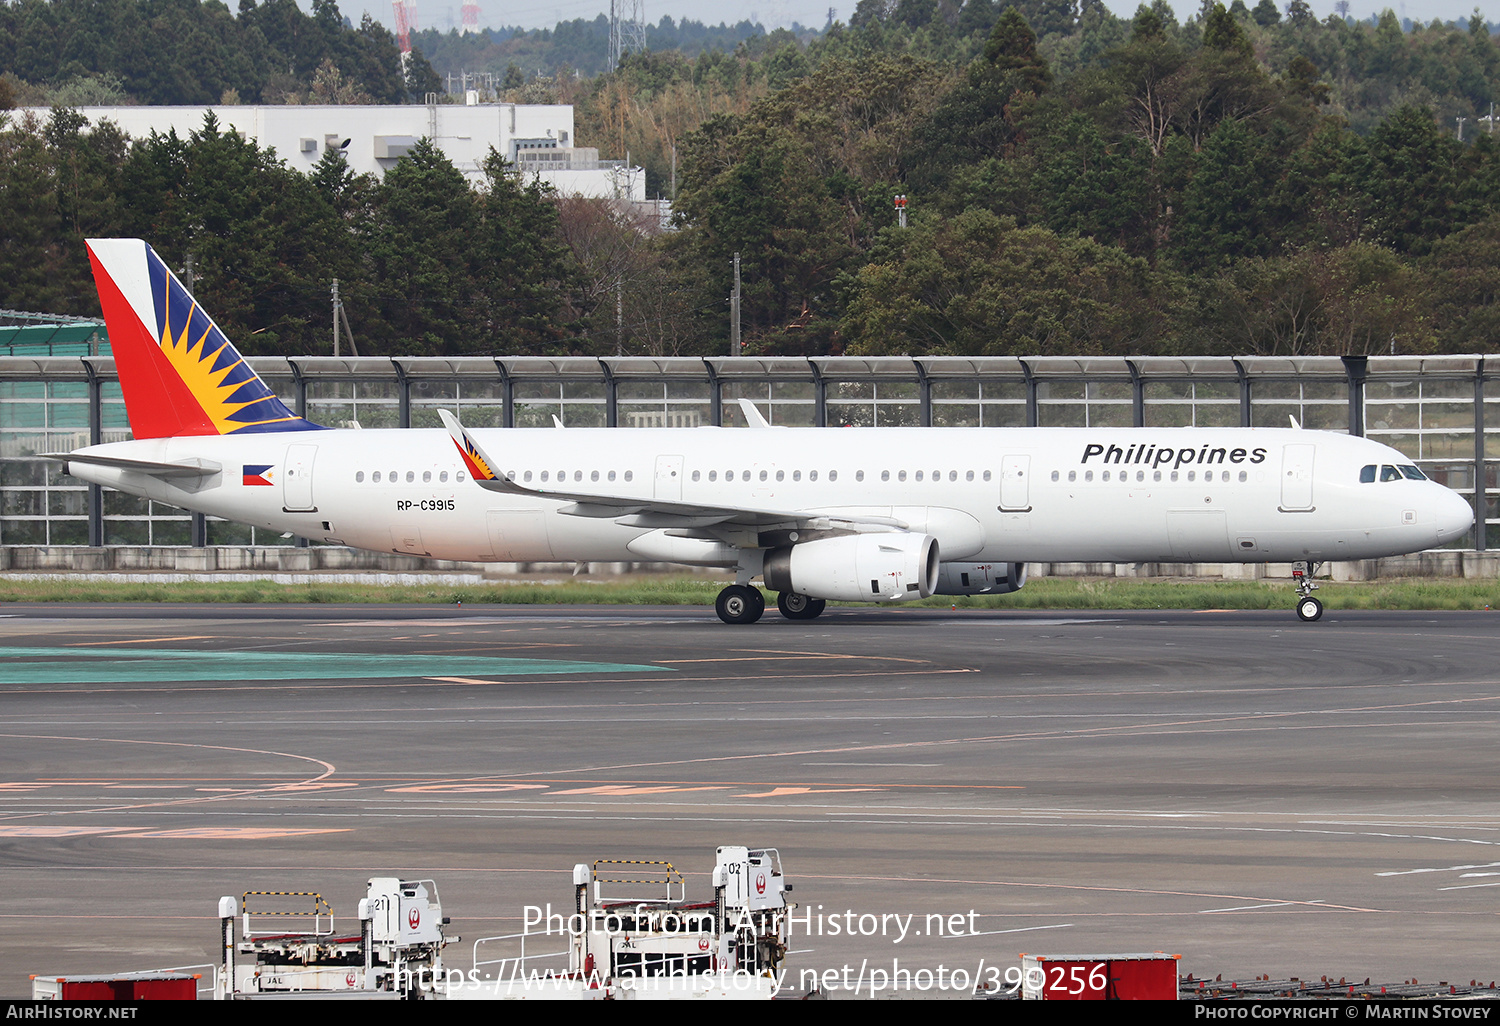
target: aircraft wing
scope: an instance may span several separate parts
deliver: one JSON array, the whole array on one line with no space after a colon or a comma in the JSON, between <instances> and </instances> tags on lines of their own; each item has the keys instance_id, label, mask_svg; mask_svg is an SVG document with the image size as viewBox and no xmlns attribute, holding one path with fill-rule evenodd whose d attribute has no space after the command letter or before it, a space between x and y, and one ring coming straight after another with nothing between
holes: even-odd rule
<instances>
[{"instance_id":1,"label":"aircraft wing","mask_svg":"<svg viewBox=\"0 0 1500 1026\"><path fill-rule=\"evenodd\" d=\"M538 489L524 486L496 472L496 464L450 412L437 411L461 455L473 480L481 487L498 493L569 502L559 511L565 515L614 519L625 527L699 529L721 526L764 528L837 529L842 526L905 531L909 525L892 517L846 516L829 512L811 513L802 511L699 503L554 489Z\"/></svg>"},{"instance_id":2,"label":"aircraft wing","mask_svg":"<svg viewBox=\"0 0 1500 1026\"><path fill-rule=\"evenodd\" d=\"M43 458L69 463L73 462L103 466L165 478L206 477L222 472L222 466L214 461L195 458L179 462L157 462L89 454L84 452L38 454Z\"/></svg>"}]
</instances>

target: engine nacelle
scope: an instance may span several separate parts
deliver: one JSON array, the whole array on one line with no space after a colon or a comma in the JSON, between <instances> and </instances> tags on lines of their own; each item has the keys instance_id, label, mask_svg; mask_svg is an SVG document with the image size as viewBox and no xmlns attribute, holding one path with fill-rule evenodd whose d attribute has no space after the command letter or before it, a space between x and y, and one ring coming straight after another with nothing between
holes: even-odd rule
<instances>
[{"instance_id":1,"label":"engine nacelle","mask_svg":"<svg viewBox=\"0 0 1500 1026\"><path fill-rule=\"evenodd\" d=\"M1024 586L1026 579L1026 563L945 563L940 566L935 593L941 595L1005 594L1017 591Z\"/></svg>"},{"instance_id":2,"label":"engine nacelle","mask_svg":"<svg viewBox=\"0 0 1500 1026\"><path fill-rule=\"evenodd\" d=\"M928 535L890 532L863 534L814 540L766 552L763 573L767 587L777 591L795 592L814 598L848 601L889 602L926 598L933 593L939 568L937 540Z\"/></svg>"}]
</instances>

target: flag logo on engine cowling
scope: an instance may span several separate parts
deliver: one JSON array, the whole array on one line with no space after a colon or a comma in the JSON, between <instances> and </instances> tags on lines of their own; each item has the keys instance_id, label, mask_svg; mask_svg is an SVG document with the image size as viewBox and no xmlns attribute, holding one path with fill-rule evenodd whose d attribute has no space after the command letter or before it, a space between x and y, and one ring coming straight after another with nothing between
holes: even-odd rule
<instances>
[{"instance_id":1,"label":"flag logo on engine cowling","mask_svg":"<svg viewBox=\"0 0 1500 1026\"><path fill-rule=\"evenodd\" d=\"M274 465L244 465L242 472L242 486L273 486L272 476Z\"/></svg>"}]
</instances>

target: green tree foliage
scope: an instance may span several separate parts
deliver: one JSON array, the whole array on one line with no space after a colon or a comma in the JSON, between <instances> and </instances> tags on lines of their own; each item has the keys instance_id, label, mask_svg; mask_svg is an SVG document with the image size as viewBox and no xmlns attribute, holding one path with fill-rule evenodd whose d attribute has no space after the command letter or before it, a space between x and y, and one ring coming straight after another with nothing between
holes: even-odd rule
<instances>
[{"instance_id":1,"label":"green tree foliage","mask_svg":"<svg viewBox=\"0 0 1500 1026\"><path fill-rule=\"evenodd\" d=\"M848 352L872 355L921 352L958 355L989 355L1150 351L1161 344L1169 323L1170 300L1181 297L1173 282L1151 271L1146 262L1090 240L1062 238L1041 227L1023 228L986 210L971 210L952 218L924 220L906 231L887 229L880 252L854 276L847 313L840 326Z\"/></svg>"},{"instance_id":2,"label":"green tree foliage","mask_svg":"<svg viewBox=\"0 0 1500 1026\"><path fill-rule=\"evenodd\" d=\"M403 102L406 96L394 37L367 15L358 28L346 28L334 0L315 0L311 16L302 12L296 0L241 0L237 18L223 3L194 0L18 0L0 7L0 66L24 81L55 89L54 102L77 105L116 101L106 88L147 104L213 104L231 90L247 102L279 102L288 92L307 91L320 64L331 60L345 79L380 102Z\"/></svg>"}]
</instances>

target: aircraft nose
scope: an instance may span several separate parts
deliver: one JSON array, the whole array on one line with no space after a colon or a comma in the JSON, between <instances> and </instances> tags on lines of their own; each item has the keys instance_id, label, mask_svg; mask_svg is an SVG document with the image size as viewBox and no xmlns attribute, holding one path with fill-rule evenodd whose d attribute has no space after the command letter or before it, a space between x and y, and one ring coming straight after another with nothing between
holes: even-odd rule
<instances>
[{"instance_id":1,"label":"aircraft nose","mask_svg":"<svg viewBox=\"0 0 1500 1026\"><path fill-rule=\"evenodd\" d=\"M1469 532L1474 522L1474 513L1468 499L1440 485L1444 492L1437 506L1438 543L1442 544L1461 537Z\"/></svg>"}]
</instances>

